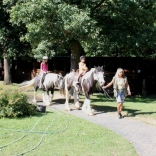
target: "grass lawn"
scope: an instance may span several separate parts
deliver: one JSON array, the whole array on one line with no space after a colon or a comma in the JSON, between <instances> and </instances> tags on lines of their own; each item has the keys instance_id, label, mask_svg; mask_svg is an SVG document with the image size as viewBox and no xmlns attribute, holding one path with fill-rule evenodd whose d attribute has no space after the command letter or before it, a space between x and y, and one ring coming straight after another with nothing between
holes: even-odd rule
<instances>
[{"instance_id":1,"label":"grass lawn","mask_svg":"<svg viewBox=\"0 0 156 156\"><path fill-rule=\"evenodd\" d=\"M156 126L156 95L152 95L150 96L144 97L134 96L130 96L126 97L123 110L123 115L130 117L131 119L135 119L143 121L147 123L152 124ZM100 94L96 94L95 92L94 96L91 97L92 103L92 107L96 110L102 111L110 113L112 113L116 114L117 106L117 104L114 97L112 95L113 100L109 100L104 96L106 95Z\"/></svg>"},{"instance_id":2,"label":"grass lawn","mask_svg":"<svg viewBox=\"0 0 156 156\"><path fill-rule=\"evenodd\" d=\"M127 156L137 156L136 152L131 143L129 143L126 139L111 131L101 126L78 118L71 115L48 108L46 114L42 113L36 113L36 115L30 117L10 119L4 118L0 119L0 155L5 156L16 156L26 152L26 156L41 156L39 155L48 156L111 156L125 156L125 151ZM16 84L13 85L3 86L1 80L0 85L0 95L7 90L11 91L18 89ZM29 96L32 95L33 89L32 87L27 93ZM58 97L60 92L56 91L56 93ZM96 95L93 99L98 98ZM41 92L39 92L38 95L39 97ZM43 133L47 131L47 134Z\"/></svg>"},{"instance_id":3,"label":"grass lawn","mask_svg":"<svg viewBox=\"0 0 156 156\"><path fill-rule=\"evenodd\" d=\"M132 145L125 139L111 131L103 127L75 117L52 109L48 109L46 114L42 117L43 113L36 114L36 116L19 119L0 119L0 146L8 145L0 150L0 155L4 156L8 156L17 155L30 150L30 149L35 148L35 149L25 154L28 156L79 156L125 156L125 151L127 156L137 156L137 155ZM22 130L22 132L16 132L13 130ZM10 143L16 140L19 140L11 145ZM44 135L45 129L49 134ZM28 133L31 129L33 133ZM38 123L35 127L33 126Z\"/></svg>"},{"instance_id":4,"label":"grass lawn","mask_svg":"<svg viewBox=\"0 0 156 156\"><path fill-rule=\"evenodd\" d=\"M43 113L38 113L34 116L25 118L17 119L0 119L0 146L7 146L0 149L0 155L6 156L17 155L30 150L34 148L35 149L25 154L31 156L41 156L39 155L48 156L110 156L126 156L137 155L132 145L125 139L113 132L103 127L78 118L49 108L44 116L42 117ZM156 97L154 94L153 96L143 97L138 97L134 96L130 97L127 97L125 101L123 114L128 115L133 119L137 119L141 120L150 124L154 124L156 117ZM99 94L95 93L91 98L91 102L92 106L95 110L102 111L115 114L117 105L114 98L114 101L107 100L103 94ZM0 83L0 95L7 90L14 90L18 88L16 84L5 86L2 85L2 80ZM33 92L33 88L31 88L26 94L32 98ZM55 91L56 98L59 98L59 92ZM80 101L83 102L85 97L82 95ZM38 92L38 97L41 97L41 91ZM48 134L43 134L47 130ZM13 130L15 130L22 130L19 132ZM32 133L28 132L32 129ZM10 144L15 141L16 143Z\"/></svg>"}]
</instances>

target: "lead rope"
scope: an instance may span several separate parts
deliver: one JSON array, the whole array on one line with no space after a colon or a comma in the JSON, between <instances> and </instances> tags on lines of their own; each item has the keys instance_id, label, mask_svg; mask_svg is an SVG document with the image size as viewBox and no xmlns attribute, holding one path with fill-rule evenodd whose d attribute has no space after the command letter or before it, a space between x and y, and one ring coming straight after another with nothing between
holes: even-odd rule
<instances>
[{"instance_id":1,"label":"lead rope","mask_svg":"<svg viewBox=\"0 0 156 156\"><path fill-rule=\"evenodd\" d=\"M113 100L114 102L114 99L110 97L106 90L104 88L103 90L105 97L109 100Z\"/></svg>"}]
</instances>

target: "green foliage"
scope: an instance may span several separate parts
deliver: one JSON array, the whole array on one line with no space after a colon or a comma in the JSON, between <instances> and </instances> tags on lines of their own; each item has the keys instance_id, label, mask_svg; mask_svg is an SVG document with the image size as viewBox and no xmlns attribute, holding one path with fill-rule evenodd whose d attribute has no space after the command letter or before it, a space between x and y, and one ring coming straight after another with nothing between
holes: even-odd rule
<instances>
[{"instance_id":1,"label":"green foliage","mask_svg":"<svg viewBox=\"0 0 156 156\"><path fill-rule=\"evenodd\" d=\"M65 1L51 1L33 1L29 0L25 2L23 1L18 1L15 6L14 5L10 11L11 23L18 25L24 24L27 28L27 33L21 37L21 40L30 42L33 49L34 57L45 54L49 54L49 56L53 56L60 53L64 53L67 51L64 49L70 49L71 43L72 45L72 40L88 40L97 34L99 30L95 28L96 21L90 17L90 9L88 8L82 9L78 8L78 5L74 5L69 3Z\"/></svg>"},{"instance_id":2,"label":"green foliage","mask_svg":"<svg viewBox=\"0 0 156 156\"><path fill-rule=\"evenodd\" d=\"M138 56L145 57L156 57L156 43L155 45L156 37L156 4L155 0L145 1L134 0L129 1L117 0L88 0L84 1L78 0L60 0L34 1L30 0L24 1L17 0L13 5L11 0L5 0L5 5L11 6L13 7L8 8L10 15L10 21L17 26L22 27L22 25L27 28L28 31L19 36L22 41L30 42L32 47L34 56L40 56L47 53L50 57L60 53L66 53L66 49L70 49L71 44L74 39L80 42L87 56L116 56L120 57L127 56L134 57Z\"/></svg>"},{"instance_id":3,"label":"green foliage","mask_svg":"<svg viewBox=\"0 0 156 156\"><path fill-rule=\"evenodd\" d=\"M155 52L156 54L156 46L155 42L156 38L156 28L154 24L156 20L156 3L154 0L148 1L129 1L115 0L109 1L111 0L105 0L97 9L92 12L92 17L99 22L97 26L101 28L101 30L98 36L96 41L94 41L94 44L88 43L90 44L85 45L85 51L88 51L88 56L116 56L121 57L126 56L133 57L137 56L142 57L152 57Z\"/></svg>"},{"instance_id":4,"label":"green foliage","mask_svg":"<svg viewBox=\"0 0 156 156\"><path fill-rule=\"evenodd\" d=\"M23 94L24 93L12 92L6 92L2 94L0 98L0 118L5 117L11 118L25 116L33 115L34 114L36 110L36 106L32 105L33 104L28 103L28 99L27 95Z\"/></svg>"},{"instance_id":5,"label":"green foliage","mask_svg":"<svg viewBox=\"0 0 156 156\"><path fill-rule=\"evenodd\" d=\"M10 1L8 3L4 3L7 1L0 1L0 22L1 20L0 25L0 57L6 57L4 58L11 57L18 57L16 56L25 57L30 51L30 44L27 42L22 42L20 41L20 37L24 35L26 33L26 29L25 25L18 26L16 25L12 26L14 25L10 22L10 16L8 11L11 7L11 6L15 5L15 3Z\"/></svg>"}]
</instances>

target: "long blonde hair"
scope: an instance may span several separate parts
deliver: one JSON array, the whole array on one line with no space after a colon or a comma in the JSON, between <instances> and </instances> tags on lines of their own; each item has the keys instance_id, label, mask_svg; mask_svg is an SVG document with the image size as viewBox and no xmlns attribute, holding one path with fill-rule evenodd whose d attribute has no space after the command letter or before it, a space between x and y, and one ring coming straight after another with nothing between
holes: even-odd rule
<instances>
[{"instance_id":1,"label":"long blonde hair","mask_svg":"<svg viewBox=\"0 0 156 156\"><path fill-rule=\"evenodd\" d=\"M116 77L118 77L119 72L122 71L123 71L123 78L125 76L124 71L122 68L118 68L116 73L115 76Z\"/></svg>"}]
</instances>

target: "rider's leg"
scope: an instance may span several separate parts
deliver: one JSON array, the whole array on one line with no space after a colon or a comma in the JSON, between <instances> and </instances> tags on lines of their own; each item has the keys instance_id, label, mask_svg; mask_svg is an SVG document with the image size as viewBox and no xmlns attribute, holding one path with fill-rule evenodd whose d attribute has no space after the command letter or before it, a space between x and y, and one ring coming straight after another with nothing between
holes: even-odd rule
<instances>
[{"instance_id":1,"label":"rider's leg","mask_svg":"<svg viewBox=\"0 0 156 156\"><path fill-rule=\"evenodd\" d=\"M80 83L79 82L79 80L83 73L81 73L83 72L79 73L78 78L77 76L76 84Z\"/></svg>"},{"instance_id":2,"label":"rider's leg","mask_svg":"<svg viewBox=\"0 0 156 156\"><path fill-rule=\"evenodd\" d=\"M43 88L43 83L42 85L43 81L43 74L42 72L40 80L40 84L39 88Z\"/></svg>"}]
</instances>

